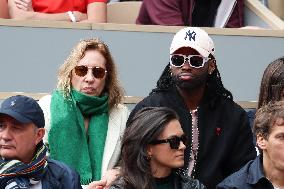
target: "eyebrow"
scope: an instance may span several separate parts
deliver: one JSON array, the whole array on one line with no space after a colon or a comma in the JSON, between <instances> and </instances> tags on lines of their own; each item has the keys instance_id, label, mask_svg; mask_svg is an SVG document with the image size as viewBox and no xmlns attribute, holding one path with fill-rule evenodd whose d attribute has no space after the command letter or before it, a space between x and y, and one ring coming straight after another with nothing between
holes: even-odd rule
<instances>
[{"instance_id":1,"label":"eyebrow","mask_svg":"<svg viewBox=\"0 0 284 189\"><path fill-rule=\"evenodd\" d=\"M168 136L169 137L165 137L168 138L176 137L180 137L186 134L184 133L183 133L180 135L176 134Z\"/></svg>"}]
</instances>

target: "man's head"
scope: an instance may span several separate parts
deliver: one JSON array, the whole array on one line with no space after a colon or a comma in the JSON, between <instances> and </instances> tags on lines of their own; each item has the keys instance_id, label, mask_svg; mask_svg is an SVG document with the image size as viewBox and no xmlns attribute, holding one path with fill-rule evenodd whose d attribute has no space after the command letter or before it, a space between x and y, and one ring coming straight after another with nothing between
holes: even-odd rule
<instances>
[{"instance_id":1,"label":"man's head","mask_svg":"<svg viewBox=\"0 0 284 189\"><path fill-rule=\"evenodd\" d=\"M219 71L218 70L215 59L215 50L213 41L205 31L199 28L193 27L186 27L177 32L174 37L171 44L170 51L170 62L165 68L162 74L157 82L156 88L152 90L151 94L158 91L166 90L176 86L187 91L201 87L207 86L209 90L208 90L213 96L217 95L222 96L229 99L233 99L231 92L224 88Z\"/></svg>"},{"instance_id":2,"label":"man's head","mask_svg":"<svg viewBox=\"0 0 284 189\"><path fill-rule=\"evenodd\" d=\"M37 144L41 142L45 132L44 128L44 124L45 124L43 111L35 100L29 97L19 95L13 96L3 101L0 108L0 155L2 158L19 160L25 163L29 163L32 159L35 154Z\"/></svg>"},{"instance_id":3,"label":"man's head","mask_svg":"<svg viewBox=\"0 0 284 189\"><path fill-rule=\"evenodd\" d=\"M176 33L172 41L170 49L170 66L173 79L175 83L179 88L188 90L192 90L204 87L210 74L212 74L216 66L215 61L215 53L214 44L212 40L207 33L203 30L199 28L192 27L188 27L182 29Z\"/></svg>"},{"instance_id":4,"label":"man's head","mask_svg":"<svg viewBox=\"0 0 284 189\"><path fill-rule=\"evenodd\" d=\"M266 162L274 168L284 170L284 101L273 102L275 103L270 102L262 107L257 111L254 123L254 129L253 127L254 132L257 137L257 145L261 150L263 154L264 160L264 165Z\"/></svg>"}]
</instances>

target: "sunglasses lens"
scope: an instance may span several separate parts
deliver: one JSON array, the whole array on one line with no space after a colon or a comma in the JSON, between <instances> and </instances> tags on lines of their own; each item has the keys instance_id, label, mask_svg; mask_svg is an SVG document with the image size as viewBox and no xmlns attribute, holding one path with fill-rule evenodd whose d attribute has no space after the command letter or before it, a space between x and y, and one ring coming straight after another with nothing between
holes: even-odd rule
<instances>
[{"instance_id":1,"label":"sunglasses lens","mask_svg":"<svg viewBox=\"0 0 284 189\"><path fill-rule=\"evenodd\" d=\"M75 69L76 76L77 75L81 77L85 76L87 74L88 70L89 69L85 66L76 66Z\"/></svg>"},{"instance_id":2,"label":"sunglasses lens","mask_svg":"<svg viewBox=\"0 0 284 189\"><path fill-rule=\"evenodd\" d=\"M180 139L183 143L186 147L188 143L188 139L186 135L182 135L180 138Z\"/></svg>"},{"instance_id":3,"label":"sunglasses lens","mask_svg":"<svg viewBox=\"0 0 284 189\"><path fill-rule=\"evenodd\" d=\"M103 78L105 75L105 69L104 69L100 67L94 67L92 70L93 74L95 78Z\"/></svg>"},{"instance_id":4,"label":"sunglasses lens","mask_svg":"<svg viewBox=\"0 0 284 189\"><path fill-rule=\"evenodd\" d=\"M171 149L179 149L181 140L185 146L187 145L188 141L187 136L185 135L180 136L182 137L177 137L177 136L170 139L169 140L170 145Z\"/></svg>"},{"instance_id":5,"label":"sunglasses lens","mask_svg":"<svg viewBox=\"0 0 284 189\"><path fill-rule=\"evenodd\" d=\"M179 55L172 55L171 58L171 63L173 66L180 67L183 65L184 61L184 57Z\"/></svg>"},{"instance_id":6,"label":"sunglasses lens","mask_svg":"<svg viewBox=\"0 0 284 189\"><path fill-rule=\"evenodd\" d=\"M192 56L190 59L190 65L193 67L198 68L203 67L203 58L199 56Z\"/></svg>"},{"instance_id":7,"label":"sunglasses lens","mask_svg":"<svg viewBox=\"0 0 284 189\"><path fill-rule=\"evenodd\" d=\"M176 137L169 139L170 147L173 149L178 149L180 145L180 138L179 137Z\"/></svg>"}]
</instances>

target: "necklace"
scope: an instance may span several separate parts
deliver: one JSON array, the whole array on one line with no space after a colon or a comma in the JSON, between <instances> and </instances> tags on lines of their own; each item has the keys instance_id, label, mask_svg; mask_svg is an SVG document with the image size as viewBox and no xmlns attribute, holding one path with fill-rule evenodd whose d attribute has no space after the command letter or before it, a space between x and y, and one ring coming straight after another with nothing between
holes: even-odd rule
<instances>
[{"instance_id":1,"label":"necklace","mask_svg":"<svg viewBox=\"0 0 284 189\"><path fill-rule=\"evenodd\" d=\"M198 121L198 107L197 109L190 111L190 112L192 119L192 141L191 145L190 158L188 166L188 175L194 178L194 174L197 160L197 156L198 152L199 142L198 137L199 139Z\"/></svg>"}]
</instances>

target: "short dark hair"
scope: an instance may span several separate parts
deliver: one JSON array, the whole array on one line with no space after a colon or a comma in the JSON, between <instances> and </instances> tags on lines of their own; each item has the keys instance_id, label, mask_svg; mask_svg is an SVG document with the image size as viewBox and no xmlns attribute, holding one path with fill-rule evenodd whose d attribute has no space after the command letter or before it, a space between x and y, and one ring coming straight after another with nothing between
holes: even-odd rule
<instances>
[{"instance_id":1,"label":"short dark hair","mask_svg":"<svg viewBox=\"0 0 284 189\"><path fill-rule=\"evenodd\" d=\"M277 101L275 102L270 102L257 110L254 123L253 131L256 136L259 135L267 139L273 127L278 119L282 119L280 123L283 124L284 124L284 101Z\"/></svg>"},{"instance_id":2,"label":"short dark hair","mask_svg":"<svg viewBox=\"0 0 284 189\"><path fill-rule=\"evenodd\" d=\"M125 131L122 141L122 164L121 168L122 172L120 182L123 186L123 188L140 189L152 189L152 179L151 170L148 156L147 151L148 146L152 141L156 140L165 127L169 122L178 118L177 114L171 109L166 107L146 107L137 112L133 118L127 123L127 128Z\"/></svg>"},{"instance_id":3,"label":"short dark hair","mask_svg":"<svg viewBox=\"0 0 284 189\"><path fill-rule=\"evenodd\" d=\"M263 74L263 75L260 88L258 104L258 108L266 104L270 101L277 101L281 100L284 87L284 57L282 57L275 60L268 65Z\"/></svg>"}]
</instances>

